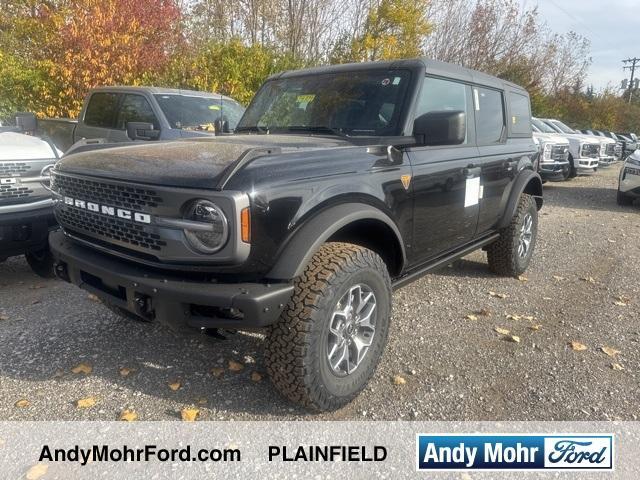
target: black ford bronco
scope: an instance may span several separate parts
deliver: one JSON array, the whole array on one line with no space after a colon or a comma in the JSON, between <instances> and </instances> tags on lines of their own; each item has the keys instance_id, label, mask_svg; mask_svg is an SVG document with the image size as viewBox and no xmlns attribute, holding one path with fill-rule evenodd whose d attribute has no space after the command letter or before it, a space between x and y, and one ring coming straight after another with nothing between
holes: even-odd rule
<instances>
[{"instance_id":1,"label":"black ford bronco","mask_svg":"<svg viewBox=\"0 0 640 480\"><path fill-rule=\"evenodd\" d=\"M129 146L73 154L59 161L52 175L56 216L63 230L50 235L58 276L99 296L108 307L125 317L160 321L179 328L266 329L266 366L273 383L288 399L316 410L332 410L347 404L366 386L380 359L389 335L392 291L433 269L482 247L487 252L489 267L500 275L517 276L527 268L534 250L542 191L541 177L532 169L537 150L532 138L529 97L521 87L490 76L443 63L422 59L334 66L282 73L269 78L257 93L233 135Z\"/></svg>"}]
</instances>

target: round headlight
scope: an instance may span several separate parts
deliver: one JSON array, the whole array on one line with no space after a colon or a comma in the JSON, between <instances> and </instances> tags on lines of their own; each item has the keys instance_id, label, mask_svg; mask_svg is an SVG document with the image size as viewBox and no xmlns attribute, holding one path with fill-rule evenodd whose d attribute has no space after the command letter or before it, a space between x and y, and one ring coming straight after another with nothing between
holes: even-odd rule
<instances>
[{"instance_id":1,"label":"round headlight","mask_svg":"<svg viewBox=\"0 0 640 480\"><path fill-rule=\"evenodd\" d=\"M225 245L228 237L228 223L226 218L221 209L211 202L207 200L195 200L189 206L185 214L185 219L200 223L202 224L201 228L196 227L184 230L185 235L190 245L196 250L201 253L210 254L217 252Z\"/></svg>"}]
</instances>

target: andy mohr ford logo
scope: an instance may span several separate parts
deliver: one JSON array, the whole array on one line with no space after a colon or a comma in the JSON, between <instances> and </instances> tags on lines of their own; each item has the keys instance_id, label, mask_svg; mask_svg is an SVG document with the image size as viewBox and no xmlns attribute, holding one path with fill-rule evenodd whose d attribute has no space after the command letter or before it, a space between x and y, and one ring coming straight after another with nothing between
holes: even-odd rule
<instances>
[{"instance_id":1,"label":"andy mohr ford logo","mask_svg":"<svg viewBox=\"0 0 640 480\"><path fill-rule=\"evenodd\" d=\"M109 216L132 221L143 224L151 224L151 216L147 214L138 212L134 212L130 210L95 203L69 197L64 197L64 203L70 206L96 213Z\"/></svg>"}]
</instances>

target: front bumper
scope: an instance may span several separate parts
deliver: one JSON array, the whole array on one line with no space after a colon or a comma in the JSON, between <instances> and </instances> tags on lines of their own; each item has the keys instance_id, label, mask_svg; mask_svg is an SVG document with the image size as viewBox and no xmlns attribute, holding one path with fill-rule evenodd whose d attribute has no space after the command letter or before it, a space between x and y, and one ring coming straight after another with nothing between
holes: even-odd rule
<instances>
[{"instance_id":1,"label":"front bumper","mask_svg":"<svg viewBox=\"0 0 640 480\"><path fill-rule=\"evenodd\" d=\"M615 157L613 156L605 156L599 158L599 166L601 166L605 167L609 166L617 161Z\"/></svg>"},{"instance_id":2,"label":"front bumper","mask_svg":"<svg viewBox=\"0 0 640 480\"><path fill-rule=\"evenodd\" d=\"M188 272L181 274L163 272L108 256L88 247L82 246L66 237L61 230L50 235L50 248L56 260L56 272L59 277L92 293L108 302L145 318L172 325L187 325L198 328L225 328L236 329L265 327L276 322L293 293L293 285L286 283L215 283L208 281L191 279ZM231 315L227 312L231 309L239 313Z\"/></svg>"},{"instance_id":3,"label":"front bumper","mask_svg":"<svg viewBox=\"0 0 640 480\"><path fill-rule=\"evenodd\" d=\"M39 208L34 210L16 211L9 213L2 213L0 208L0 258L19 255L30 252L41 250L47 246L47 239L50 231L58 227L51 206L43 208Z\"/></svg>"},{"instance_id":4,"label":"front bumper","mask_svg":"<svg viewBox=\"0 0 640 480\"><path fill-rule=\"evenodd\" d=\"M562 162L556 161L554 162L544 162L540 163L539 173L542 179L547 180L560 180L565 179L569 171L570 165L568 161Z\"/></svg>"},{"instance_id":5,"label":"front bumper","mask_svg":"<svg viewBox=\"0 0 640 480\"><path fill-rule=\"evenodd\" d=\"M586 158L578 158L576 167L579 173L594 173L597 169L599 165L599 158L584 157Z\"/></svg>"},{"instance_id":6,"label":"front bumper","mask_svg":"<svg viewBox=\"0 0 640 480\"><path fill-rule=\"evenodd\" d=\"M640 167L632 167L626 166L622 168L619 185L619 191L624 194L633 197L640 197Z\"/></svg>"}]
</instances>

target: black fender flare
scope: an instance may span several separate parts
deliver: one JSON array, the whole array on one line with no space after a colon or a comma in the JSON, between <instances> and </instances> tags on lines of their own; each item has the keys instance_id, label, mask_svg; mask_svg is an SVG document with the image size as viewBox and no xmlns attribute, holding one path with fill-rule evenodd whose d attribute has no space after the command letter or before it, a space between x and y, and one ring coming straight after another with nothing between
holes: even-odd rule
<instances>
[{"instance_id":1,"label":"black fender flare","mask_svg":"<svg viewBox=\"0 0 640 480\"><path fill-rule=\"evenodd\" d=\"M528 169L520 171L514 183L502 218L496 227L500 229L507 227L515 214L520 196L525 192L530 194L535 198L538 210L542 209L543 199L543 193L542 179L538 173Z\"/></svg>"},{"instance_id":2,"label":"black fender flare","mask_svg":"<svg viewBox=\"0 0 640 480\"><path fill-rule=\"evenodd\" d=\"M400 231L390 217L380 210L367 204L359 203L345 203L330 207L320 212L304 223L278 254L276 263L265 277L269 279L280 280L290 280L297 277L303 273L304 269L313 256L330 237L344 227L359 220L373 220L382 222L391 229L395 235L402 254L402 266L406 260L406 254Z\"/></svg>"}]
</instances>

